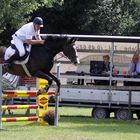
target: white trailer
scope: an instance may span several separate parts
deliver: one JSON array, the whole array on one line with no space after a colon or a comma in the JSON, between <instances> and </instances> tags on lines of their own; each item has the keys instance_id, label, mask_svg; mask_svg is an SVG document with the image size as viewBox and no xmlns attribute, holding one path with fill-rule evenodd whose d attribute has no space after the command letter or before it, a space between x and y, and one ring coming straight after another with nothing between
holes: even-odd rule
<instances>
[{"instance_id":1,"label":"white trailer","mask_svg":"<svg viewBox=\"0 0 140 140\"><path fill-rule=\"evenodd\" d=\"M115 76L112 74L112 70L113 66L118 66L120 69L120 71L126 70L127 64L131 62L131 57L135 52L140 53L140 37L116 36L108 36L86 35L66 35L70 37L75 37L79 39L76 42L76 47L77 47L80 60L83 60L81 67L77 69L71 66L65 58L56 57L57 63L61 62L60 71L61 73L65 73L67 71L72 71L89 73L89 62L94 59L95 60L102 59L102 57L98 58L99 54L109 54L110 58L110 72L108 77L99 76L99 77L87 75L80 76L78 75L64 75L60 74L60 78L64 78L66 79L61 81L62 84L66 82L66 84L61 86L60 95L60 105L71 106L89 107L93 108L92 113L92 117L97 118L108 118L110 113L114 112L117 119L127 119L131 118L133 113L137 114L138 118L140 118L140 87L134 87L130 86L125 88L123 85L112 86L111 84L113 80L120 81L123 83L123 81L140 81L140 79L136 78L127 78L119 77L119 75ZM90 85L88 87L86 83L80 82L84 85L74 85L78 79L85 80L108 80L110 81L108 86L100 86ZM49 34L55 36L61 36L58 34ZM75 82L69 82L68 80L70 78ZM117 56L119 59L120 64L115 57ZM125 57L123 64L122 62L122 58ZM84 59L86 57L88 61L85 61ZM92 56L88 58L87 56Z\"/></svg>"},{"instance_id":2,"label":"white trailer","mask_svg":"<svg viewBox=\"0 0 140 140\"><path fill-rule=\"evenodd\" d=\"M109 118L111 112L114 112L116 119L123 120L131 119L134 113L136 113L137 117L140 118L140 88L138 87L119 87L99 86L92 86L74 85L64 85L66 86L62 86L60 92L60 102L59 100L60 106L85 107L92 108L93 108L91 114L92 117L95 118Z\"/></svg>"}]
</instances>

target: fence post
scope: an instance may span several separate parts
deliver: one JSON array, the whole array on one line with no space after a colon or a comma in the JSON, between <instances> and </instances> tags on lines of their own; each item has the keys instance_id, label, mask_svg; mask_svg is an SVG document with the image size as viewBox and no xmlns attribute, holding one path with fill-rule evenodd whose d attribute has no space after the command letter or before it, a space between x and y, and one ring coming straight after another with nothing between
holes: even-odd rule
<instances>
[{"instance_id":1,"label":"fence post","mask_svg":"<svg viewBox=\"0 0 140 140\"><path fill-rule=\"evenodd\" d=\"M56 93L55 95L56 99L55 104L55 116L54 125L57 126L58 126L58 114L59 100L59 93ZM59 62L56 66L57 70L56 68L57 72L57 78L60 79L60 64Z\"/></svg>"}]
</instances>

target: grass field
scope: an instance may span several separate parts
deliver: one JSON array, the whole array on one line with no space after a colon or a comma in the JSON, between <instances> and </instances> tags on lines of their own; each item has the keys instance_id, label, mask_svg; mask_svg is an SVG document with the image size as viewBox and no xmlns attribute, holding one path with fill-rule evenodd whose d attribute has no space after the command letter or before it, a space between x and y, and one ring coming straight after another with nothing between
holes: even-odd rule
<instances>
[{"instance_id":1,"label":"grass field","mask_svg":"<svg viewBox=\"0 0 140 140\"><path fill-rule=\"evenodd\" d=\"M118 121L114 119L98 120L92 119L90 113L91 115L91 109L85 108L72 108L60 107L59 110L60 119L59 120L58 127L50 126L40 126L36 124L31 125L32 122L4 122L3 124L3 128L7 129L4 131L0 131L0 140L140 140L140 123L136 122L136 120L126 121ZM21 112L14 111L14 114L19 113L23 113L26 111L19 111Z\"/></svg>"}]
</instances>

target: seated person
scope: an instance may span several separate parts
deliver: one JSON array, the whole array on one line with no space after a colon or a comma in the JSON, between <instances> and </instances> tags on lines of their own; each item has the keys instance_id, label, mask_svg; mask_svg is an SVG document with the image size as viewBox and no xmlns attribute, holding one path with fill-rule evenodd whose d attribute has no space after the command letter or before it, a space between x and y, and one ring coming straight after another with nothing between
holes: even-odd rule
<instances>
[{"instance_id":1,"label":"seated person","mask_svg":"<svg viewBox=\"0 0 140 140\"><path fill-rule=\"evenodd\" d=\"M135 53L132 58L132 60L128 67L129 67L128 73L128 77L134 77L135 78L140 77L140 65L139 54ZM130 81L124 81L124 85L127 86L131 85L132 86L139 86L140 84L140 82Z\"/></svg>"},{"instance_id":2,"label":"seated person","mask_svg":"<svg viewBox=\"0 0 140 140\"><path fill-rule=\"evenodd\" d=\"M110 63L110 59L109 55L104 55L103 58L103 72L102 73L106 74L110 74L110 67L111 69ZM114 74L114 75L119 73L119 72L114 66L113 64L112 69L112 74Z\"/></svg>"},{"instance_id":3,"label":"seated person","mask_svg":"<svg viewBox=\"0 0 140 140\"><path fill-rule=\"evenodd\" d=\"M109 55L104 55L103 58L103 72L108 73L110 70L110 59Z\"/></svg>"},{"instance_id":4,"label":"seated person","mask_svg":"<svg viewBox=\"0 0 140 140\"><path fill-rule=\"evenodd\" d=\"M104 55L103 57L102 68L101 75L105 75L109 76L110 72L110 59L109 55ZM95 84L98 85L109 85L109 80L94 80ZM115 85L116 83L116 81L112 81L112 85ZM113 68L114 70L114 65Z\"/></svg>"},{"instance_id":5,"label":"seated person","mask_svg":"<svg viewBox=\"0 0 140 140\"><path fill-rule=\"evenodd\" d=\"M140 72L140 65L139 54L134 54L132 58L132 60L130 64L129 65L128 75L133 76L137 76Z\"/></svg>"}]
</instances>

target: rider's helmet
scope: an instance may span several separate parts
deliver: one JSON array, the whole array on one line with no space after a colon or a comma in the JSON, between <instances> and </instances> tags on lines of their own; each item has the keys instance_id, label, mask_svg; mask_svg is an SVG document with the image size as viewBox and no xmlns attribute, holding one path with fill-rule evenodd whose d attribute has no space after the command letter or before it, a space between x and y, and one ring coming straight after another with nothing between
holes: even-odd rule
<instances>
[{"instance_id":1,"label":"rider's helmet","mask_svg":"<svg viewBox=\"0 0 140 140\"><path fill-rule=\"evenodd\" d=\"M41 26L42 28L43 26L43 19L40 17L35 17L33 21L33 23Z\"/></svg>"}]
</instances>

